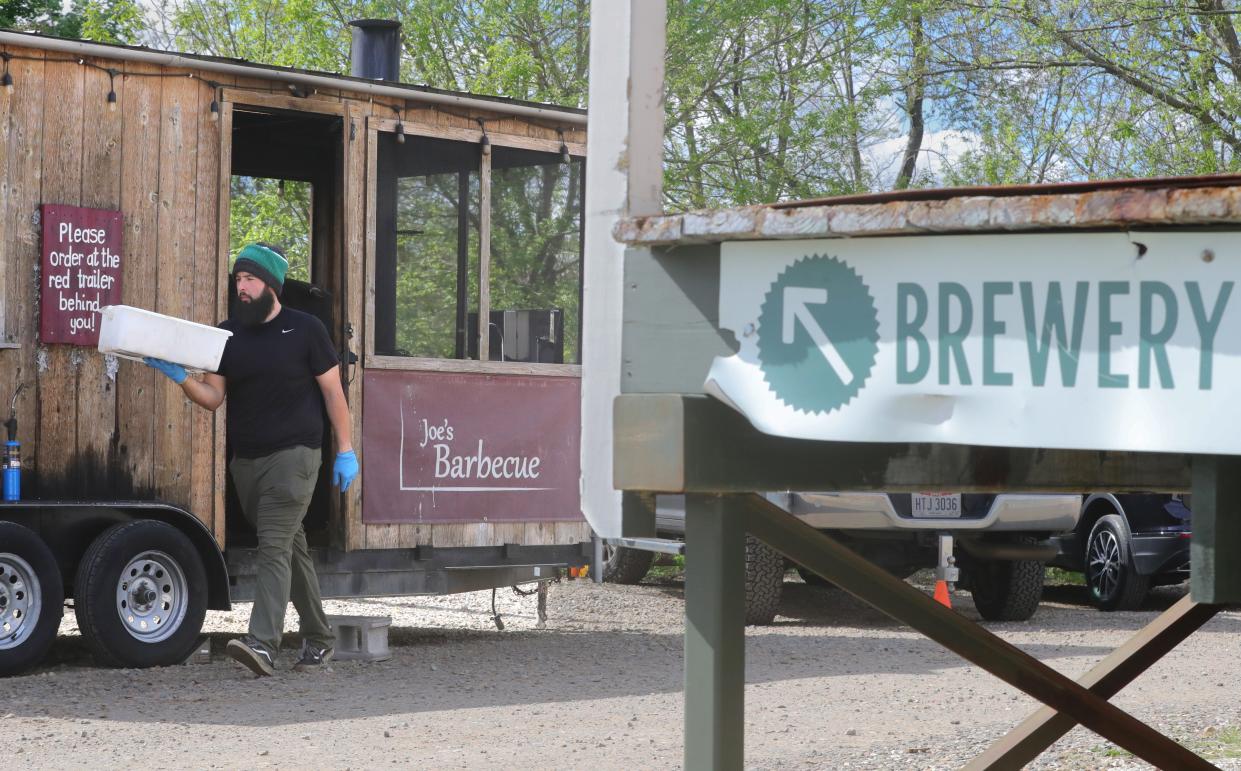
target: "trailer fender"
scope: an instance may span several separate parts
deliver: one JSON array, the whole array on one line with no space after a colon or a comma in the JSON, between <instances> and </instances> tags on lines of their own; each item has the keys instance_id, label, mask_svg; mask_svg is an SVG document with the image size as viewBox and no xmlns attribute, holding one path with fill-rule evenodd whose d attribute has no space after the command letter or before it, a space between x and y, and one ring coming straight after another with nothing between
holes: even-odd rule
<instances>
[{"instance_id":1,"label":"trailer fender","mask_svg":"<svg viewBox=\"0 0 1241 771\"><path fill-rule=\"evenodd\" d=\"M52 550L66 579L66 586L71 592L78 563L90 544L100 533L115 524L140 519L149 519L163 522L175 527L188 537L202 559L207 575L208 609L228 611L231 607L228 573L223 553L212 534L200 520L184 509L172 504L153 501L24 501L0 504L0 520L15 521L39 532Z\"/></svg>"}]
</instances>

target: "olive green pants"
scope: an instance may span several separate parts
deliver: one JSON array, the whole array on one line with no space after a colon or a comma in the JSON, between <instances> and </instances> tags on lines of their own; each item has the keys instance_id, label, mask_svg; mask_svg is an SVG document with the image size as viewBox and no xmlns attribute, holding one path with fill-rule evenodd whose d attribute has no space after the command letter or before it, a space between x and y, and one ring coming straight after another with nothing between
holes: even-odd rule
<instances>
[{"instance_id":1,"label":"olive green pants","mask_svg":"<svg viewBox=\"0 0 1241 771\"><path fill-rule=\"evenodd\" d=\"M256 529L258 538L256 593L248 631L275 654L280 648L287 604L291 600L300 618L300 631L304 638L319 646L333 647L335 640L325 615L316 574L309 553L302 523L316 485L321 459L321 450L297 445L260 458L234 458L229 466L245 517Z\"/></svg>"}]
</instances>

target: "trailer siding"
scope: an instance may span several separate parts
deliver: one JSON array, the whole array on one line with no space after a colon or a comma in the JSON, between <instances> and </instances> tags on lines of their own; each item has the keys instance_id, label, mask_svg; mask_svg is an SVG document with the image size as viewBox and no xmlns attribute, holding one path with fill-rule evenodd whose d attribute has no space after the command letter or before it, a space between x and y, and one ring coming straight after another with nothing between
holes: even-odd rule
<instances>
[{"instance_id":1,"label":"trailer siding","mask_svg":"<svg viewBox=\"0 0 1241 771\"><path fill-rule=\"evenodd\" d=\"M322 276L335 287L346 286L346 316L330 331L339 344L346 319L354 329L348 346L360 357L347 392L351 402L355 445L361 445L362 377L369 340L367 253L373 153L370 129L396 117L391 105L347 90L319 90L304 100L290 95L280 83L101 58L89 61L118 72L114 78L61 53L7 46L16 88L11 96L0 95L0 295L0 400L6 404L19 381L29 388L17 404L26 497L161 500L190 510L225 544L224 408L214 414L198 408L154 371L130 361L109 361L90 348L38 343L39 204L60 203L124 211L122 302L211 325L226 314L228 247L227 199L232 163L231 130L234 103L339 114L345 122L337 220L342 232L328 254L348 253L343 272L335 255ZM364 448L356 446L364 467L361 480L333 505L329 525L333 542L344 549L578 543L591 537L586 521L371 525L360 522L365 480ZM479 132L476 118L484 118L493 141L522 146L561 141L555 128L515 116L412 104L400 112L406 132L459 138ZM586 135L581 127L564 129L563 138L575 152L583 152ZM110 87L118 94L115 111L106 102ZM219 118L212 121L209 104L219 98Z\"/></svg>"}]
</instances>

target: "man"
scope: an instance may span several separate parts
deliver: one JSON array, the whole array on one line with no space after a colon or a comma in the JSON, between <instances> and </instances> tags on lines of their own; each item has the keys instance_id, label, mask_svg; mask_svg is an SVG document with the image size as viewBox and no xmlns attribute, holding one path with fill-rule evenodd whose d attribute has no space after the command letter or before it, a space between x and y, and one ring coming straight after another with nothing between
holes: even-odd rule
<instances>
[{"instance_id":1,"label":"man","mask_svg":"<svg viewBox=\"0 0 1241 771\"><path fill-rule=\"evenodd\" d=\"M145 361L180 385L192 402L213 411L228 398L227 428L232 450L229 468L246 518L256 527L258 538L258 568L256 597L249 624L249 634L229 642L225 652L259 676L273 675L275 657L280 647L287 604L291 598L301 620L300 630L304 641L295 670L321 668L333 655L334 637L328 624L302 524L318 478L323 430L321 407L325 407L338 445L332 481L345 491L360 470L351 445L350 416L340 380L339 361L325 327L316 317L282 306L279 298L289 265L279 249L255 242L244 247L235 258L231 274L238 300L227 319L218 326L233 332L226 345L217 373L206 373L201 380L189 377L182 366L153 358Z\"/></svg>"}]
</instances>

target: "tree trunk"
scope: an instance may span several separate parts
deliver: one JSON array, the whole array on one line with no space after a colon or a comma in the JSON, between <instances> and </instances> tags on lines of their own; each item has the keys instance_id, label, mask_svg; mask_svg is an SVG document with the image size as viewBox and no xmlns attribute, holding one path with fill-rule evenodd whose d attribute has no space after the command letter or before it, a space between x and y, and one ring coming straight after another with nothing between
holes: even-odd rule
<instances>
[{"instance_id":1,"label":"tree trunk","mask_svg":"<svg viewBox=\"0 0 1241 771\"><path fill-rule=\"evenodd\" d=\"M925 92L927 57L923 34L923 20L921 14L915 14L910 21L910 39L913 56L910 69L906 111L909 118L909 133L900 169L895 182L895 189L905 189L911 184L916 170L917 158L922 146L925 129L923 105Z\"/></svg>"}]
</instances>

